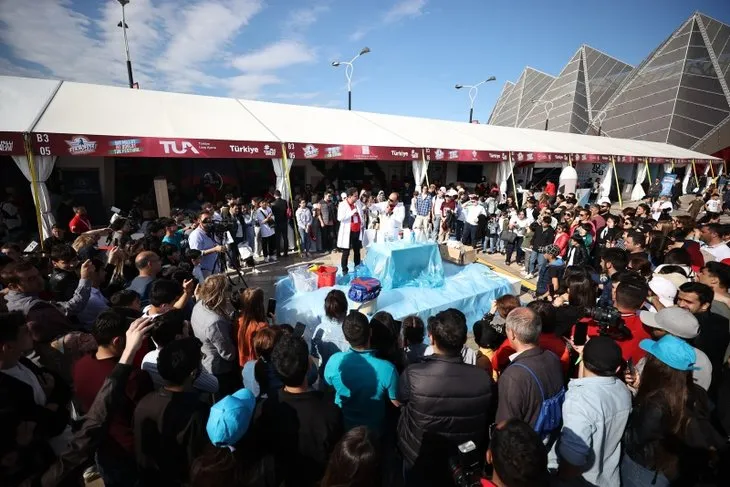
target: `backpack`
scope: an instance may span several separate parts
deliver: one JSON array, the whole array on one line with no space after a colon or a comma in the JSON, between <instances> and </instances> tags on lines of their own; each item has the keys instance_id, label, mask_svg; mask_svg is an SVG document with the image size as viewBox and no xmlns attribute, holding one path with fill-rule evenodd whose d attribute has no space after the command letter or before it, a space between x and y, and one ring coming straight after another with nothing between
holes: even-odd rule
<instances>
[{"instance_id":1,"label":"backpack","mask_svg":"<svg viewBox=\"0 0 730 487\"><path fill-rule=\"evenodd\" d=\"M564 401L566 391L564 385L558 393L546 399L544 390L540 381L531 369L525 365L518 363L514 363L511 365L521 367L527 370L537 383L541 393L542 401L538 417L534 427L534 430L543 437L548 436L560 427L562 422L562 405Z\"/></svg>"}]
</instances>

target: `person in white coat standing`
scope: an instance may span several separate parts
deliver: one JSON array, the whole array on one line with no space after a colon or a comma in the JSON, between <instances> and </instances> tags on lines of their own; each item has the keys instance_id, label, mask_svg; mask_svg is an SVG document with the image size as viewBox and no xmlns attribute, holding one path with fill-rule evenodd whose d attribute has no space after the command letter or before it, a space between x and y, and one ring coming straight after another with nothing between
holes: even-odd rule
<instances>
[{"instance_id":1,"label":"person in white coat standing","mask_svg":"<svg viewBox=\"0 0 730 487\"><path fill-rule=\"evenodd\" d=\"M380 227L379 231L380 235L378 242L398 239L403 229L403 224L406 214L406 209L403 203L399 202L399 198L398 193L391 193L388 199L384 202L374 205L377 209L379 213L380 223Z\"/></svg>"},{"instance_id":2,"label":"person in white coat standing","mask_svg":"<svg viewBox=\"0 0 730 487\"><path fill-rule=\"evenodd\" d=\"M341 266L343 275L348 274L348 262L351 249L353 252L353 258L355 267L359 265L361 261L361 254L362 242L365 229L363 210L363 206L359 199L357 189L353 187L347 190L345 199L340 202L338 207L337 218L340 223L337 241L337 246L341 251Z\"/></svg>"}]
</instances>

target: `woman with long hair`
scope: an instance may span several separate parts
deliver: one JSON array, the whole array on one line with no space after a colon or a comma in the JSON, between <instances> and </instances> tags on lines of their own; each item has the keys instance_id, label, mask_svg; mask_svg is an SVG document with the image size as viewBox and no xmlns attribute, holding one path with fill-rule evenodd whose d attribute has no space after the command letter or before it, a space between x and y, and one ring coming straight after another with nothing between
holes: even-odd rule
<instances>
[{"instance_id":1,"label":"woman with long hair","mask_svg":"<svg viewBox=\"0 0 730 487\"><path fill-rule=\"evenodd\" d=\"M253 336L259 330L268 326L264 297L264 291L260 288L247 288L241 292L240 297L241 308L238 323L237 339L238 343L239 364L242 366L247 362L256 358L253 343Z\"/></svg>"},{"instance_id":2,"label":"woman with long hair","mask_svg":"<svg viewBox=\"0 0 730 487\"><path fill-rule=\"evenodd\" d=\"M359 426L346 433L336 446L330 457L329 463L323 479L320 487L382 487L382 463L377 441L365 426Z\"/></svg>"},{"instance_id":3,"label":"woman with long hair","mask_svg":"<svg viewBox=\"0 0 730 487\"><path fill-rule=\"evenodd\" d=\"M641 372L633 409L624 436L624 454L621 466L622 485L626 487L684 485L695 485L696 478L705 464L709 451L723 446L724 440L714 429L709 419L708 400L705 391L693 383L692 373L696 359L695 349L683 340L671 335L666 335L657 341L647 339L640 341L640 347L647 352L645 365Z\"/></svg>"},{"instance_id":4,"label":"woman with long hair","mask_svg":"<svg viewBox=\"0 0 730 487\"><path fill-rule=\"evenodd\" d=\"M202 343L202 366L209 373L215 375L219 383L219 393L221 397L236 391L241 388L241 379L240 370L236 361L236 347L231 317L233 310L229 297L229 284L225 275L221 274L217 274L207 277L200 287L197 294L197 302L193 309L191 323L195 335Z\"/></svg>"},{"instance_id":5,"label":"woman with long hair","mask_svg":"<svg viewBox=\"0 0 730 487\"><path fill-rule=\"evenodd\" d=\"M568 244L570 237L569 231L570 227L569 223L563 221L563 222L558 223L556 230L555 238L553 243L560 249L559 257L565 257L568 248Z\"/></svg>"}]
</instances>

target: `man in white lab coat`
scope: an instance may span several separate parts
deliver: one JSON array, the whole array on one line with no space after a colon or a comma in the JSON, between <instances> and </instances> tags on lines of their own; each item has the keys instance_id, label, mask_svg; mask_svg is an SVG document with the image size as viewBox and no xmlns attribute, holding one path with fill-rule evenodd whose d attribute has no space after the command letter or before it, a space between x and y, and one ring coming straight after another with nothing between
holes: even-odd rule
<instances>
[{"instance_id":1,"label":"man in white lab coat","mask_svg":"<svg viewBox=\"0 0 730 487\"><path fill-rule=\"evenodd\" d=\"M365 231L365 222L363 214L363 206L359 199L357 189L353 187L347 190L346 196L339 204L337 214L337 218L340 223L337 240L337 246L341 251L341 266L343 275L348 274L348 262L351 249L353 252L354 267L357 267L361 261L361 252L363 236Z\"/></svg>"},{"instance_id":2,"label":"man in white lab coat","mask_svg":"<svg viewBox=\"0 0 730 487\"><path fill-rule=\"evenodd\" d=\"M373 205L378 211L380 224L378 242L386 241L390 238L397 239L402 229L406 213L406 209L402 202L398 201L398 193L391 193L387 201Z\"/></svg>"}]
</instances>

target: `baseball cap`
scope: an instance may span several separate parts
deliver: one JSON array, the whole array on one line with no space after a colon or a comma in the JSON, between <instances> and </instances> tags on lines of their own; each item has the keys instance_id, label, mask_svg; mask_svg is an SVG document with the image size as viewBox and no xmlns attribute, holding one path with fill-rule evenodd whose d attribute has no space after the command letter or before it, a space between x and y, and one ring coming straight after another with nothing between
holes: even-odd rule
<instances>
[{"instance_id":1,"label":"baseball cap","mask_svg":"<svg viewBox=\"0 0 730 487\"><path fill-rule=\"evenodd\" d=\"M696 358L695 349L685 341L672 335L666 335L656 342L650 339L643 339L639 344L641 349L653 355L667 365L677 370L684 371L700 370L700 367L695 366Z\"/></svg>"},{"instance_id":2,"label":"baseball cap","mask_svg":"<svg viewBox=\"0 0 730 487\"><path fill-rule=\"evenodd\" d=\"M655 275L648 283L649 287L658 298L662 305L666 307L670 307L674 306L674 301L677 294L677 288L673 282L666 278L660 275Z\"/></svg>"},{"instance_id":3,"label":"baseball cap","mask_svg":"<svg viewBox=\"0 0 730 487\"><path fill-rule=\"evenodd\" d=\"M583 349L583 360L589 367L592 370L603 373L609 373L613 374L623 362L621 349L618 345L612 338L605 336L596 336L587 341Z\"/></svg>"},{"instance_id":4,"label":"baseball cap","mask_svg":"<svg viewBox=\"0 0 730 487\"><path fill-rule=\"evenodd\" d=\"M457 191L452 188L453 189L448 190L447 194L450 196L455 196L459 193Z\"/></svg>"},{"instance_id":5,"label":"baseball cap","mask_svg":"<svg viewBox=\"0 0 730 487\"><path fill-rule=\"evenodd\" d=\"M697 320L691 312L679 307L674 306L665 308L656 313L645 311L641 311L639 315L641 322L650 327L663 330L672 335L685 339L691 339L696 337L699 332L699 325Z\"/></svg>"},{"instance_id":6,"label":"baseball cap","mask_svg":"<svg viewBox=\"0 0 730 487\"><path fill-rule=\"evenodd\" d=\"M602 197L596 202L599 204L606 204L611 205L611 200L607 197Z\"/></svg>"},{"instance_id":7,"label":"baseball cap","mask_svg":"<svg viewBox=\"0 0 730 487\"><path fill-rule=\"evenodd\" d=\"M241 389L233 394L225 397L211 407L206 429L211 442L217 447L234 447L246 433L252 418L256 403L255 396L247 389Z\"/></svg>"},{"instance_id":8,"label":"baseball cap","mask_svg":"<svg viewBox=\"0 0 730 487\"><path fill-rule=\"evenodd\" d=\"M439 188L439 191L443 193L446 193L446 188L442 186L442 187Z\"/></svg>"},{"instance_id":9,"label":"baseball cap","mask_svg":"<svg viewBox=\"0 0 730 487\"><path fill-rule=\"evenodd\" d=\"M547 254L554 256L558 256L560 254L560 250L558 246L553 244L551 244L542 248L542 253Z\"/></svg>"}]
</instances>

